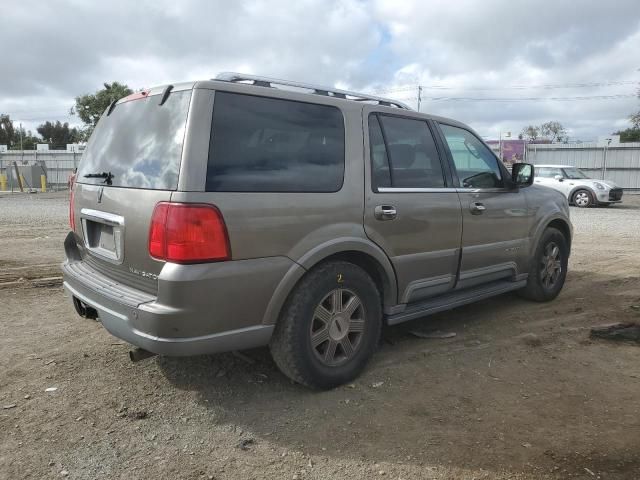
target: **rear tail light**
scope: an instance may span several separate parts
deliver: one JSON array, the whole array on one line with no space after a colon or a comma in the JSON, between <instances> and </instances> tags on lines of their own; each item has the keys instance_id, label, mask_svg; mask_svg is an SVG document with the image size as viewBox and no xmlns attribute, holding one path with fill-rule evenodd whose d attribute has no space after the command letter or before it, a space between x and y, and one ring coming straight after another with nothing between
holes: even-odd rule
<instances>
[{"instance_id":1,"label":"rear tail light","mask_svg":"<svg viewBox=\"0 0 640 480\"><path fill-rule=\"evenodd\" d=\"M160 202L155 207L151 221L148 244L149 254L154 258L176 263L199 263L229 260L231 256L227 231L221 212L214 206L205 204L195 204Z\"/></svg>"}]
</instances>

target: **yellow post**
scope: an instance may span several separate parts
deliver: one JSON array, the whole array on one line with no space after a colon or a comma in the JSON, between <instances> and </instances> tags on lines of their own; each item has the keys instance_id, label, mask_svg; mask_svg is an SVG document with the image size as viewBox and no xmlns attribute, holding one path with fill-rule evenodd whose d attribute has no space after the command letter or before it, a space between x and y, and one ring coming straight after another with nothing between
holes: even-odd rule
<instances>
[{"instance_id":1,"label":"yellow post","mask_svg":"<svg viewBox=\"0 0 640 480\"><path fill-rule=\"evenodd\" d=\"M46 177L45 175L41 175L40 177L41 183L41 190L42 192L46 192L47 191L46 184Z\"/></svg>"},{"instance_id":2,"label":"yellow post","mask_svg":"<svg viewBox=\"0 0 640 480\"><path fill-rule=\"evenodd\" d=\"M3 191L7 190L7 179L6 175L2 174L0 174L0 190Z\"/></svg>"}]
</instances>

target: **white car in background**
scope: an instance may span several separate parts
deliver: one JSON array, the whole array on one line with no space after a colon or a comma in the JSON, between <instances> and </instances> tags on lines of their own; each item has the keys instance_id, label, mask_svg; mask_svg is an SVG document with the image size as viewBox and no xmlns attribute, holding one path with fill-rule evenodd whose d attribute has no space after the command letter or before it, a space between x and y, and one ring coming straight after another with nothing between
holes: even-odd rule
<instances>
[{"instance_id":1,"label":"white car in background","mask_svg":"<svg viewBox=\"0 0 640 480\"><path fill-rule=\"evenodd\" d=\"M623 191L619 186L608 180L601 180L593 179L576 167L565 165L535 165L535 184L550 187L563 193L567 198L570 204L583 208L598 205L608 206L614 203L621 203Z\"/></svg>"}]
</instances>

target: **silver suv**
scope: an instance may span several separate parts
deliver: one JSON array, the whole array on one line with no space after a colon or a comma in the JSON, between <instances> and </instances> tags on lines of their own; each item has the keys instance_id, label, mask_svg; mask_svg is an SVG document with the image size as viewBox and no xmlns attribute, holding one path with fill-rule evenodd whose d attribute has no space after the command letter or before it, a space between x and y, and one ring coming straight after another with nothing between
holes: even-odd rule
<instances>
[{"instance_id":1,"label":"silver suv","mask_svg":"<svg viewBox=\"0 0 640 480\"><path fill-rule=\"evenodd\" d=\"M99 319L110 333L136 346L142 354L197 355L269 345L275 362L288 377L309 387L330 388L357 377L377 348L383 324L393 325L514 290L538 302L556 298L565 281L572 234L566 197L556 191L533 185L533 166L516 163L511 175L474 131L458 121L418 113L393 100L318 86L226 73L215 80L171 85L140 92L113 103L103 114L84 152L71 195L70 216L71 231L65 241L64 284L80 316Z\"/></svg>"}]
</instances>

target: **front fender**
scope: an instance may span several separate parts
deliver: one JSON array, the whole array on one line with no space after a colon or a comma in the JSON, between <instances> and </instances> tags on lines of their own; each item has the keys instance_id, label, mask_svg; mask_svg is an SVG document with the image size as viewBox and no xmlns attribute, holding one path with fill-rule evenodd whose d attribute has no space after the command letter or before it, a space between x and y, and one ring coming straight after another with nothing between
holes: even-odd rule
<instances>
[{"instance_id":1,"label":"front fender","mask_svg":"<svg viewBox=\"0 0 640 480\"><path fill-rule=\"evenodd\" d=\"M569 245L573 234L573 228L570 221L568 201L564 194L555 190L544 188L536 188L530 187L527 192L527 199L529 208L532 212L532 219L529 232L530 244L529 257L533 255L544 230L554 221L562 221L566 227L569 234Z\"/></svg>"},{"instance_id":2,"label":"front fender","mask_svg":"<svg viewBox=\"0 0 640 480\"><path fill-rule=\"evenodd\" d=\"M579 190L586 190L590 192L595 202L597 202L597 194L594 189L589 186L583 185L578 185L572 189L568 195L568 201L571 203L573 199L574 194Z\"/></svg>"}]
</instances>

